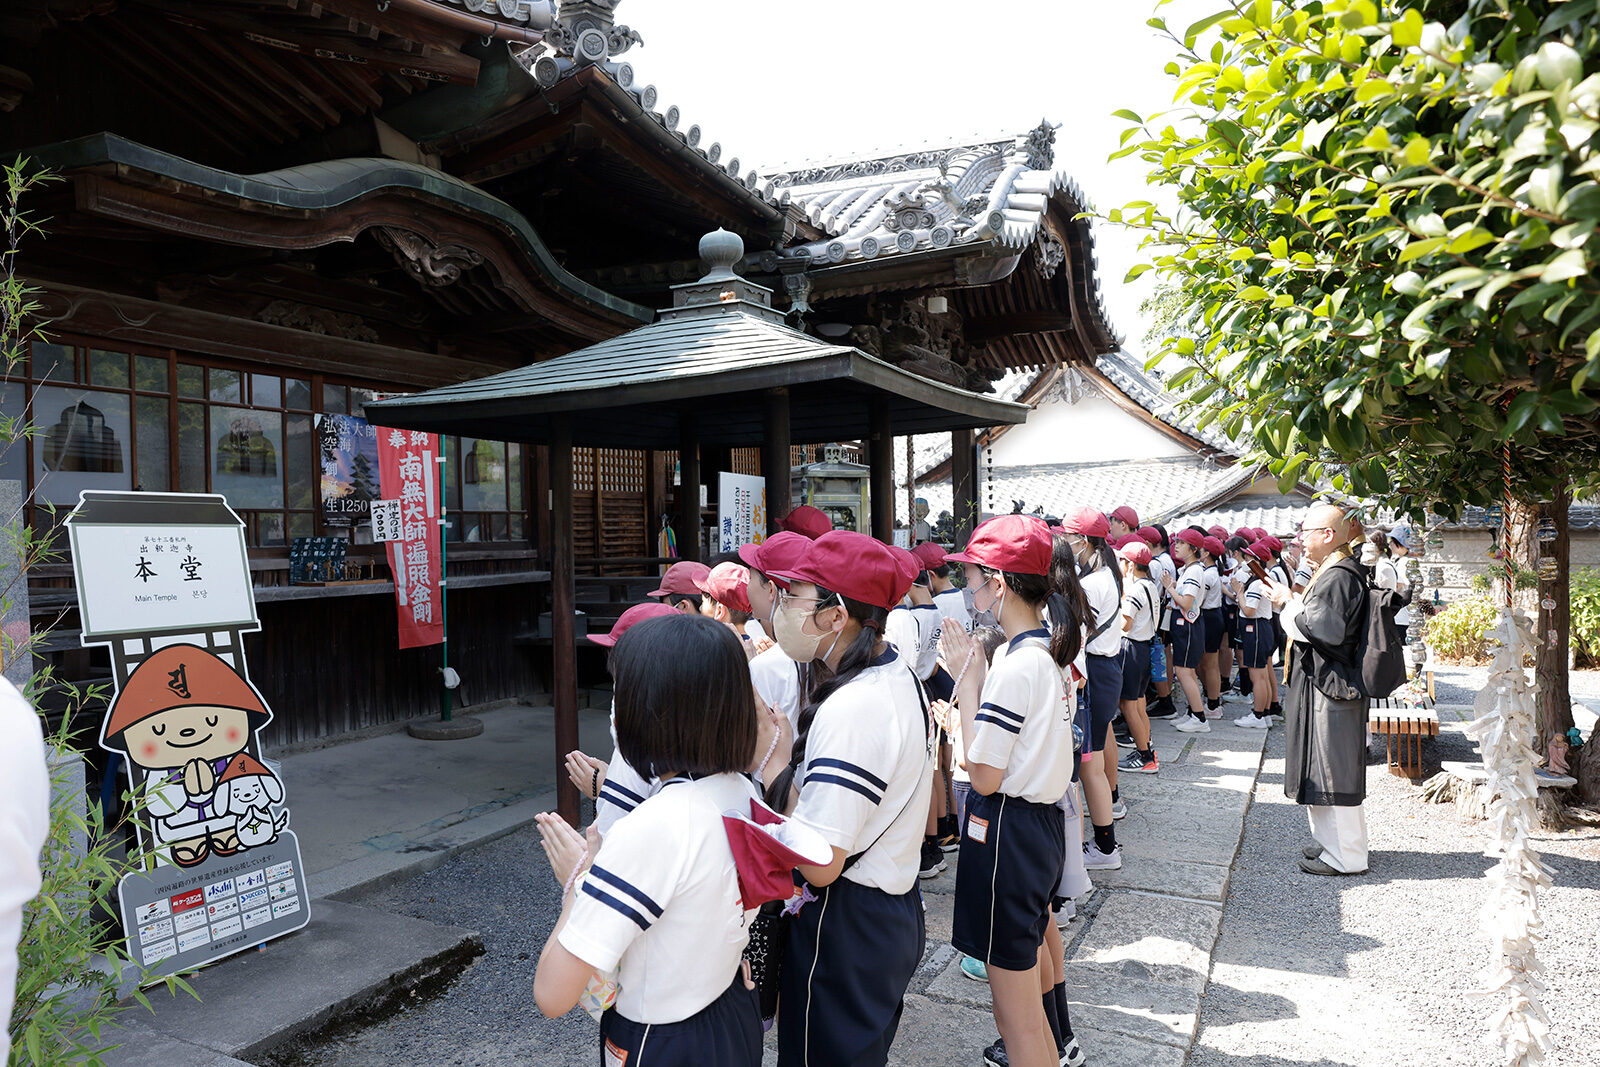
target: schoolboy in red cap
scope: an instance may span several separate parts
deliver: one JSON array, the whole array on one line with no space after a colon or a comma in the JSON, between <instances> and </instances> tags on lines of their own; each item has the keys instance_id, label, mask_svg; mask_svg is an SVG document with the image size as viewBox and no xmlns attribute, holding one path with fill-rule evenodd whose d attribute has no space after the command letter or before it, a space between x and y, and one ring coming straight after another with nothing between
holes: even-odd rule
<instances>
[{"instance_id":1,"label":"schoolboy in red cap","mask_svg":"<svg viewBox=\"0 0 1600 1067\"><path fill-rule=\"evenodd\" d=\"M1146 710L1146 695L1150 679L1151 652L1157 641L1160 595L1149 570L1152 557L1149 545L1136 538L1117 551L1123 567L1122 628L1122 684L1120 706L1134 740L1134 748L1120 761L1119 770L1128 773L1155 774L1159 769Z\"/></svg>"},{"instance_id":2,"label":"schoolboy in red cap","mask_svg":"<svg viewBox=\"0 0 1600 1067\"><path fill-rule=\"evenodd\" d=\"M969 634L973 628L973 621L965 591L953 583L951 576L954 568L959 565L947 562L947 553L942 547L931 542L924 542L913 549L923 562L935 603L941 618L955 618Z\"/></svg>"},{"instance_id":3,"label":"schoolboy in red cap","mask_svg":"<svg viewBox=\"0 0 1600 1067\"><path fill-rule=\"evenodd\" d=\"M748 657L754 655L753 638L744 628L751 622L752 610L748 593L749 571L742 565L727 560L714 566L704 580L696 583L702 592L701 613L730 626L745 644Z\"/></svg>"},{"instance_id":4,"label":"schoolboy in red cap","mask_svg":"<svg viewBox=\"0 0 1600 1067\"><path fill-rule=\"evenodd\" d=\"M989 520L975 530L964 551L947 558L963 564L977 611L990 611L1008 639L986 669L970 637L952 625L945 630L945 660L965 675L956 689L966 766L972 780L959 859L951 943L958 950L986 964L1006 1061L992 1045L985 1061L1033 1064L1080 1061L1081 1054L1065 1013L1064 985L1050 985L1058 970L1045 946L1051 899L1065 864L1065 822L1059 802L1069 788L1076 760L1063 670L1076 658L1083 635L1075 625L1048 630L1040 617L1052 595L1053 541L1044 523L1024 515L1006 515Z\"/></svg>"},{"instance_id":5,"label":"schoolboy in red cap","mask_svg":"<svg viewBox=\"0 0 1600 1067\"><path fill-rule=\"evenodd\" d=\"M659 599L681 613L688 614L701 614L702 594L701 583L709 576L710 568L702 563L687 560L672 564L662 576L659 587L647 593L648 597Z\"/></svg>"},{"instance_id":6,"label":"schoolboy in red cap","mask_svg":"<svg viewBox=\"0 0 1600 1067\"><path fill-rule=\"evenodd\" d=\"M1139 518L1137 512L1131 506L1123 505L1113 510L1108 517L1110 534L1109 539L1119 541L1135 533L1139 526Z\"/></svg>"},{"instance_id":7,"label":"schoolboy in red cap","mask_svg":"<svg viewBox=\"0 0 1600 1067\"><path fill-rule=\"evenodd\" d=\"M1171 621L1172 607L1165 587L1167 577L1176 577L1177 569L1170 552L1168 536L1164 527L1157 523L1141 528L1138 533L1151 547L1152 556L1150 573L1160 595L1158 614L1157 638L1152 647L1152 688L1156 696L1154 703L1147 704L1147 716L1152 719L1158 718L1169 719L1176 718L1178 713L1171 696L1172 674Z\"/></svg>"},{"instance_id":8,"label":"schoolboy in red cap","mask_svg":"<svg viewBox=\"0 0 1600 1067\"><path fill-rule=\"evenodd\" d=\"M1171 549L1178 571L1176 577L1165 576L1165 587L1172 605L1171 620L1173 673L1188 702L1187 712L1173 723L1179 732L1209 732L1198 676L1206 642L1205 627L1202 615L1205 590L1203 551L1205 533L1187 527L1171 537Z\"/></svg>"},{"instance_id":9,"label":"schoolboy in red cap","mask_svg":"<svg viewBox=\"0 0 1600 1067\"><path fill-rule=\"evenodd\" d=\"M801 534L812 541L833 530L833 522L827 514L819 509L808 505L802 505L795 508L781 521L780 526L784 530Z\"/></svg>"},{"instance_id":10,"label":"schoolboy in red cap","mask_svg":"<svg viewBox=\"0 0 1600 1067\"><path fill-rule=\"evenodd\" d=\"M809 665L817 682L799 718L790 753L781 751L762 774L770 805L819 831L834 849L832 863L798 867L807 901L792 920L777 1004L780 1064L884 1064L901 1015L904 995L922 956L926 925L916 884L933 775L932 722L919 682L882 637L888 613L906 594L916 572L907 555L854 531L833 531L822 534L799 560L768 575L788 583L773 620L778 643L795 662Z\"/></svg>"}]
</instances>

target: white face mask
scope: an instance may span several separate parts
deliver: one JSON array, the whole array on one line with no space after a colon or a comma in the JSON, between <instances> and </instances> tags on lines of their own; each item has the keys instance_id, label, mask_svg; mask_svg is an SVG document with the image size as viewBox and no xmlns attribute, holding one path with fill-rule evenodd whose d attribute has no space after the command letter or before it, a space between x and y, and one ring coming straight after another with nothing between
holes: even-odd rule
<instances>
[{"instance_id":1,"label":"white face mask","mask_svg":"<svg viewBox=\"0 0 1600 1067\"><path fill-rule=\"evenodd\" d=\"M978 612L989 611L996 625L999 624L1006 593L1006 587L1003 580L998 579L997 575L990 580L1000 580L1000 593L988 609L979 608L976 602L976 592L974 596L974 607Z\"/></svg>"},{"instance_id":2,"label":"white face mask","mask_svg":"<svg viewBox=\"0 0 1600 1067\"><path fill-rule=\"evenodd\" d=\"M819 655L818 649L826 634L808 634L803 631L804 620L815 610L807 608L812 602L805 600L795 600L781 607L774 603L773 628L775 640L784 654L797 663L809 663L819 658L825 659L831 655L840 635L836 632L828 651Z\"/></svg>"}]
</instances>

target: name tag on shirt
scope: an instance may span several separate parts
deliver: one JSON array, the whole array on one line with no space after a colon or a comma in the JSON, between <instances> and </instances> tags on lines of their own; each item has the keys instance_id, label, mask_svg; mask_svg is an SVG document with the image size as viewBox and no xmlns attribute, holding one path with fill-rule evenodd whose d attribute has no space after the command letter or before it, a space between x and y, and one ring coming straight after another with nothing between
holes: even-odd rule
<instances>
[{"instance_id":1,"label":"name tag on shirt","mask_svg":"<svg viewBox=\"0 0 1600 1067\"><path fill-rule=\"evenodd\" d=\"M968 836L978 843L986 843L989 824L987 820L974 816L969 816L968 825Z\"/></svg>"},{"instance_id":2,"label":"name tag on shirt","mask_svg":"<svg viewBox=\"0 0 1600 1067\"><path fill-rule=\"evenodd\" d=\"M1253 625L1247 625L1245 629L1246 633L1253 633L1254 629Z\"/></svg>"},{"instance_id":3,"label":"name tag on shirt","mask_svg":"<svg viewBox=\"0 0 1600 1067\"><path fill-rule=\"evenodd\" d=\"M619 1048L608 1039L604 1044L603 1053L604 1067L624 1067L629 1056L629 1052Z\"/></svg>"}]
</instances>

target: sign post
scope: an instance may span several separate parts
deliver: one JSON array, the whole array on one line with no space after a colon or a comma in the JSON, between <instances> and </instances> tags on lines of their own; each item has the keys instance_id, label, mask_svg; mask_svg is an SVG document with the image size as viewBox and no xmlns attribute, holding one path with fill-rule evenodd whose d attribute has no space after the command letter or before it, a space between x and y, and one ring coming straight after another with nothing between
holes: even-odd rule
<instances>
[{"instance_id":1,"label":"sign post","mask_svg":"<svg viewBox=\"0 0 1600 1067\"><path fill-rule=\"evenodd\" d=\"M309 921L309 895L281 779L262 758L258 734L273 714L249 678L242 636L259 629L241 520L221 495L84 490L68 522L84 644L108 647L116 688L101 729L100 745L125 761L133 792L148 804L136 844L145 869L125 875L117 889L129 954L159 977L196 967L301 928Z\"/></svg>"}]
</instances>

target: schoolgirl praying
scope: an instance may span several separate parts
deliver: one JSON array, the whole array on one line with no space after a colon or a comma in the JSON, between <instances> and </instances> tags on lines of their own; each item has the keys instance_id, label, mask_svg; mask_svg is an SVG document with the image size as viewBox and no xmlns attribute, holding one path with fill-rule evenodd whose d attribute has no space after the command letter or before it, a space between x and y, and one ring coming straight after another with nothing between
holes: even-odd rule
<instances>
[{"instance_id":1,"label":"schoolgirl praying","mask_svg":"<svg viewBox=\"0 0 1600 1067\"><path fill-rule=\"evenodd\" d=\"M1242 665L1250 672L1253 710L1233 720L1238 727L1264 729L1270 726L1273 706L1277 696L1277 687L1272 668L1272 657L1277 645L1270 589L1266 581L1250 575L1240 600L1239 626L1242 643ZM1263 566L1271 560L1271 547L1261 541L1246 548L1248 555Z\"/></svg>"},{"instance_id":2,"label":"schoolgirl praying","mask_svg":"<svg viewBox=\"0 0 1600 1067\"><path fill-rule=\"evenodd\" d=\"M1193 529L1183 529L1171 537L1170 548L1178 573L1177 578L1169 574L1162 577L1171 603L1172 665L1174 677L1182 689L1188 705L1185 714L1174 721L1174 728L1182 732L1210 732L1197 673L1201 663L1206 639L1202 612L1204 593L1204 565L1201 556L1205 534Z\"/></svg>"},{"instance_id":3,"label":"schoolgirl praying","mask_svg":"<svg viewBox=\"0 0 1600 1067\"><path fill-rule=\"evenodd\" d=\"M959 857L952 937L954 948L986 964L1000 1042L985 1051L985 1063L1045 1067L1083 1059L1067 1020L1058 1013L1066 997L1054 994L1054 967L1043 946L1051 899L1058 889L1064 861L1064 813L1056 805L1068 787L1075 755L1062 671L1076 656L1083 632L1075 626L1047 630L1040 619L1051 594L1052 533L1038 518L1007 514L990 520L975 530L964 551L948 558L963 565L976 610L991 612L1009 640L986 669L969 636L953 625L944 629L946 662L961 675L956 696L971 787ZM1067 618L1066 605L1057 605L1056 617Z\"/></svg>"},{"instance_id":4,"label":"schoolgirl praying","mask_svg":"<svg viewBox=\"0 0 1600 1067\"><path fill-rule=\"evenodd\" d=\"M882 635L889 610L905 596L915 574L904 555L863 534L837 530L821 535L797 562L768 574L787 583L774 619L778 645L797 663L810 664L815 686L799 718L790 753L781 750L763 776L770 805L817 830L831 847L831 861L797 868L803 880L800 909L793 917L780 979L778 1010L779 1067L871 1067L886 1064L903 1009L903 997L925 948L925 918L916 880L934 769L931 716L920 683Z\"/></svg>"},{"instance_id":5,"label":"schoolgirl praying","mask_svg":"<svg viewBox=\"0 0 1600 1067\"><path fill-rule=\"evenodd\" d=\"M660 1067L758 1067L763 1055L756 994L740 963L755 905L746 888L748 853L737 860L723 813L751 812L757 795L749 776L776 731L777 715L760 716L739 640L728 627L705 618L675 615L646 621L626 632L613 651L618 746L624 760L663 785L600 840L592 828L587 841L552 813L538 816L540 834L555 877L565 885L561 914L540 955L534 981L535 1000L543 1014L554 1018L573 1008L596 975L615 972L618 989L599 1026L602 1064L643 1064ZM822 859L826 843L802 826L786 826L786 844L804 858Z\"/></svg>"}]
</instances>

